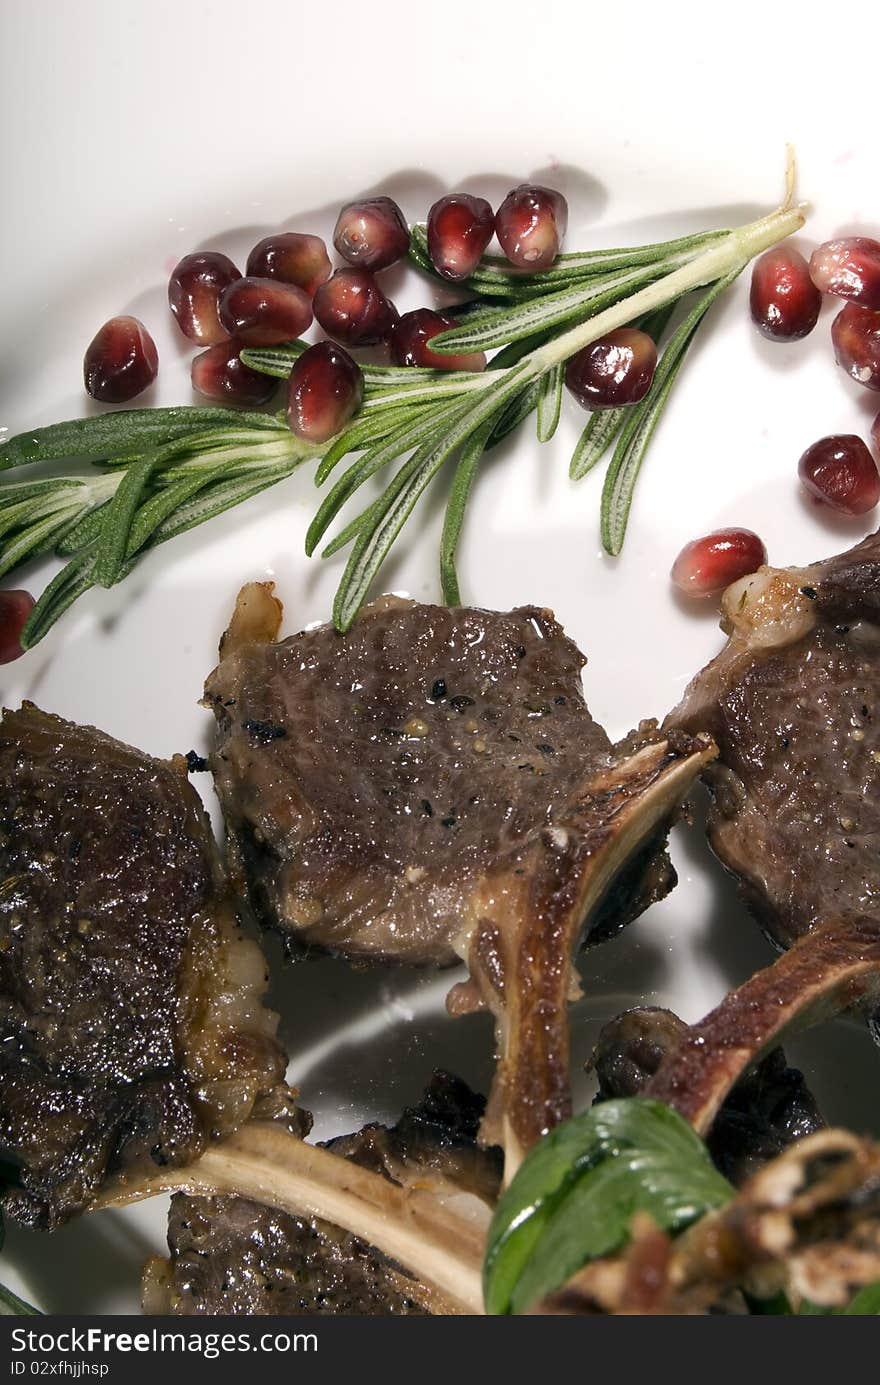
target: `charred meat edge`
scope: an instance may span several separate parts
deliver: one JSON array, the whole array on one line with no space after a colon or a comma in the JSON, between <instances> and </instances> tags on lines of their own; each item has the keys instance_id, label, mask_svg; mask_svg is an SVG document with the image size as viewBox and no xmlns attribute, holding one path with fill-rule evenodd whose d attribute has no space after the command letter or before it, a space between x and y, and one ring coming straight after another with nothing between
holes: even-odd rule
<instances>
[{"instance_id":1,"label":"charred meat edge","mask_svg":"<svg viewBox=\"0 0 880 1385\"><path fill-rule=\"evenodd\" d=\"M494 875L477 894L454 947L471 972L471 988L453 987L451 1010L467 992L494 1014L500 1061L481 1138L485 1144L500 1143L505 1150L505 1181L510 1181L527 1150L546 1132L571 1114L567 1004L578 995L571 954L593 924L599 937L607 923L600 911L628 865L659 842L692 784L718 752L708 737L690 738L675 732L636 747L611 767L591 771L534 854L533 869ZM221 660L252 642L275 642L284 612L271 583L251 583L242 588L220 648ZM623 924L639 909L637 900L617 902ZM382 610L395 600L384 597L375 607ZM519 924L511 930L511 915ZM469 999L460 1008L473 1007Z\"/></svg>"}]
</instances>

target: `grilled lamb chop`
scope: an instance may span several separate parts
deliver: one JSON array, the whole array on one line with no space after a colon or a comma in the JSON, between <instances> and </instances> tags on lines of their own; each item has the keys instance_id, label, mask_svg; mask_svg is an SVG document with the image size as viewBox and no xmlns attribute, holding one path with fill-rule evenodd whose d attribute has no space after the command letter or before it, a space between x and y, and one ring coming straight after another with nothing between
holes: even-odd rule
<instances>
[{"instance_id":1,"label":"grilled lamb chop","mask_svg":"<svg viewBox=\"0 0 880 1385\"><path fill-rule=\"evenodd\" d=\"M787 1066L782 1048L775 1048L768 1053L731 1088L708 1133L707 1142L714 1163L730 1181L739 1186L791 1143L824 1127L824 1122L800 1072ZM597 1100L640 1095L663 1062L682 1041L688 1027L672 1011L646 1007L625 1011L603 1027L591 1061L599 1082Z\"/></svg>"},{"instance_id":2,"label":"grilled lamb chop","mask_svg":"<svg viewBox=\"0 0 880 1385\"><path fill-rule=\"evenodd\" d=\"M670 887L673 875L664 851L665 833L694 777L715 753L708 739L658 734L653 722L616 747L586 710L581 687L582 656L548 611L530 607L507 613L431 607L387 597L366 610L346 637L323 625L276 643L281 608L266 583L244 588L205 694L218 722L218 744L211 763L230 836L233 868L261 923L280 931L293 950L316 946L356 959L446 965L460 958L470 966L471 986L455 988L454 1006L487 1005L497 1018L501 1064L484 1138L505 1144L512 1170L523 1150L570 1112L566 1004L575 992L571 956L581 935L593 942L617 930Z\"/></svg>"},{"instance_id":3,"label":"grilled lamb chop","mask_svg":"<svg viewBox=\"0 0 880 1385\"><path fill-rule=\"evenodd\" d=\"M880 534L874 534L845 554L804 569L762 569L730 587L723 598L723 626L729 637L726 648L691 683L680 706L667 718L667 727L712 734L721 756L705 773L714 798L708 832L714 851L739 880L747 902L772 941L782 949L821 920L880 913L880 597Z\"/></svg>"},{"instance_id":4,"label":"grilled lamb chop","mask_svg":"<svg viewBox=\"0 0 880 1385\"><path fill-rule=\"evenodd\" d=\"M190 1197L179 1194L172 1199L168 1236L171 1259L156 1258L147 1265L144 1283L145 1312L187 1315L224 1314L446 1314L462 1311L455 1303L425 1284L360 1238L322 1219L293 1216L236 1196ZM448 1198L470 1192L490 1203L497 1197L501 1172L500 1150L479 1151L475 1142L484 1103L459 1080L437 1072L419 1106L406 1111L394 1128L370 1125L354 1135L332 1141L325 1147L401 1186L416 1183Z\"/></svg>"},{"instance_id":5,"label":"grilled lamb chop","mask_svg":"<svg viewBox=\"0 0 880 1385\"><path fill-rule=\"evenodd\" d=\"M277 1018L260 1004L268 976L257 944L243 939L224 896L214 841L199 799L187 780L184 760L155 760L90 728L78 727L26 704L0 721L0 1155L18 1166L18 1183L3 1195L3 1211L30 1225L53 1227L93 1202L107 1176L194 1159L209 1140L234 1128L246 1118L256 1099L283 1076L284 1057L273 1036Z\"/></svg>"}]
</instances>

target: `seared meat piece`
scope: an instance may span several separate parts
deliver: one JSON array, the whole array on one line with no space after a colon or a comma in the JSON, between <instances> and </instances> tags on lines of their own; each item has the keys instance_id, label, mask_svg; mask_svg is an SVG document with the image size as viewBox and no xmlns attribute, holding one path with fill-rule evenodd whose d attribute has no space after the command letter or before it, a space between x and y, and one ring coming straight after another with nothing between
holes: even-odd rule
<instances>
[{"instance_id":1,"label":"seared meat piece","mask_svg":"<svg viewBox=\"0 0 880 1385\"><path fill-rule=\"evenodd\" d=\"M258 947L242 938L223 896L216 851L204 809L186 777L185 761L157 761L90 728L79 727L25 704L20 711L4 713L0 728L0 1155L18 1165L20 1186L6 1190L2 1209L25 1223L52 1227L90 1203L109 1174L191 1160L209 1139L236 1127L248 1114L257 1096L281 1079L285 1059L274 1038L276 1017L260 1005L268 976Z\"/></svg>"},{"instance_id":2,"label":"seared meat piece","mask_svg":"<svg viewBox=\"0 0 880 1385\"><path fill-rule=\"evenodd\" d=\"M705 1019L683 1031L681 1039L664 1057L643 1090L645 1095L673 1105L702 1135L707 1135L735 1083L786 1036L855 1006L871 1008L880 996L880 920L862 917L821 924L795 943L790 950L730 994Z\"/></svg>"},{"instance_id":3,"label":"seared meat piece","mask_svg":"<svg viewBox=\"0 0 880 1385\"><path fill-rule=\"evenodd\" d=\"M659 735L653 722L616 748L586 710L581 687L582 656L548 611L530 607L507 613L425 606L388 597L367 609L344 638L325 625L275 643L281 608L265 584L244 588L205 694L219 725L212 765L229 832L233 866L261 923L282 932L292 949L315 945L352 958L440 965L466 960L475 985L456 991L455 1006L488 1004L498 1020L503 1067L487 1137L521 1151L569 1112L566 1004L573 991L572 953L583 932L594 940L616 930L670 886L672 874L664 853L665 832L693 778L715 751L707 739Z\"/></svg>"},{"instance_id":4,"label":"seared meat piece","mask_svg":"<svg viewBox=\"0 0 880 1385\"><path fill-rule=\"evenodd\" d=\"M715 1165L738 1186L790 1144L825 1126L801 1072L787 1066L782 1048L775 1048L746 1073L729 1092L708 1133L707 1142ZM641 1094L663 1060L677 1048L687 1030L685 1023L668 1010L647 1007L626 1011L603 1027L592 1060L599 1082L598 1101Z\"/></svg>"},{"instance_id":5,"label":"seared meat piece","mask_svg":"<svg viewBox=\"0 0 880 1385\"><path fill-rule=\"evenodd\" d=\"M843 1307L859 1289L880 1278L880 1144L843 1130L829 1129L799 1140L762 1168L728 1205L705 1215L673 1241L646 1219L634 1227L633 1241L621 1255L589 1264L535 1310L557 1314L654 1313L673 1315L744 1311L730 1293L743 1287L764 1300L785 1291L795 1303L801 1296L826 1307Z\"/></svg>"},{"instance_id":6,"label":"seared meat piece","mask_svg":"<svg viewBox=\"0 0 880 1385\"><path fill-rule=\"evenodd\" d=\"M361 1239L323 1219L292 1216L242 1198L175 1196L172 1201L168 1236L171 1258L148 1263L144 1284L145 1312L182 1314L414 1314L458 1312L459 1308ZM326 1148L403 1186L416 1184L448 1197L471 1192L491 1202L498 1196L501 1172L500 1150L478 1150L475 1138L485 1103L454 1077L437 1072L419 1106L406 1111L394 1128L370 1125L356 1134L331 1141Z\"/></svg>"},{"instance_id":7,"label":"seared meat piece","mask_svg":"<svg viewBox=\"0 0 880 1385\"><path fill-rule=\"evenodd\" d=\"M849 552L806 569L764 569L734 585L724 594L722 623L730 638L724 651L694 679L667 726L710 733L718 744L721 759L706 772L715 802L708 827L711 844L723 863L739 878L745 898L766 932L779 947L785 947L820 920L880 911L880 535L872 535Z\"/></svg>"}]
</instances>

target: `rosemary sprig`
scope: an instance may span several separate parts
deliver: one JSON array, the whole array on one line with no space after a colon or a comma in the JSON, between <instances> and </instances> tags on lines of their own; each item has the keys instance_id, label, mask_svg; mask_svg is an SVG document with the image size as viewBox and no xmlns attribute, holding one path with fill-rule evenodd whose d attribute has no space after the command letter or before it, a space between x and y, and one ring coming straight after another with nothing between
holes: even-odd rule
<instances>
[{"instance_id":1,"label":"rosemary sprig","mask_svg":"<svg viewBox=\"0 0 880 1385\"><path fill-rule=\"evenodd\" d=\"M455 465L441 544L441 580L446 601L461 599L454 561L480 458L535 411L539 441L551 439L560 419L565 363L577 350L618 327L640 320L658 335L675 304L695 290L704 290L664 349L649 394L637 408L592 416L570 464L572 477L584 476L616 438L602 502L602 539L610 553L620 552L640 464L688 348L710 304L753 256L799 228L804 216L787 204L769 216L733 231L715 231L649 246L562 256L542 274L521 275L488 256L464 286L477 300L455 311L456 326L431 340L439 351L501 348L482 373L365 365L363 406L340 435L322 448L307 446L290 434L283 416L194 408L119 411L36 430L0 443L0 472L37 463L56 463L53 474L0 483L0 576L52 551L69 561L44 590L25 627L24 646L35 645L78 597L94 586L121 582L143 554L284 479L307 460L317 460L315 483L322 486L347 458L352 459L331 484L307 532L306 550L327 556L351 547L333 608L338 629L349 628L409 514L446 464ZM307 344L299 342L242 353L247 365L283 379ZM331 525L366 482L388 467L396 467L382 492L324 543ZM413 231L412 260L427 271L424 231ZM82 473L83 460L96 469Z\"/></svg>"}]
</instances>

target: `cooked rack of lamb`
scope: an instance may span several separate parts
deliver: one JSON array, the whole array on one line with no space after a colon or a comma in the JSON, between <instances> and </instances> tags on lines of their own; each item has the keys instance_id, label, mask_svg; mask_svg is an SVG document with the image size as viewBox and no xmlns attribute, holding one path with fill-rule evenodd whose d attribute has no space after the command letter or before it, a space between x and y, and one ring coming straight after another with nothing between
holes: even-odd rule
<instances>
[{"instance_id":1,"label":"cooked rack of lamb","mask_svg":"<svg viewBox=\"0 0 880 1385\"><path fill-rule=\"evenodd\" d=\"M445 609L387 597L366 608L345 637L322 625L280 640L281 607L268 583L243 587L204 695L217 724L210 765L229 835L223 863L183 759L158 760L26 704L0 721L0 1155L15 1166L2 1211L31 1226L51 1229L78 1213L172 1192L168 1258L153 1257L144 1275L144 1310L179 1314L258 1313L458 1314L483 1312L482 1267L491 1212L527 1151L570 1114L568 1004L577 997L576 950L612 936L675 884L665 840L698 776L713 790L710 838L781 954L692 1027L659 1008L629 1010L603 1029L593 1060L601 1100L639 1095L669 1104L706 1139L710 1156L738 1192L675 1238L636 1218L628 1246L588 1265L535 1312L744 1312L747 1294L794 1293L837 1304L880 1273L880 1150L870 1141L826 1127L802 1075L788 1066L780 1045L794 1031L846 1010L871 1011L880 996L879 746L873 713L880 644L880 537L839 557L805 570L762 570L724 595L727 648L696 679L662 728L649 721L615 745L588 712L580 680L585 659L547 610ZM436 1073L422 1101L390 1128L373 1124L325 1144L313 1143L264 999L268 968L258 944L241 930L252 920L282 935L289 957L323 949L356 963L468 967L446 1002L452 1015L483 1007L495 1017L498 1067L488 1104L451 1075Z\"/></svg>"},{"instance_id":2,"label":"cooked rack of lamb","mask_svg":"<svg viewBox=\"0 0 880 1385\"><path fill-rule=\"evenodd\" d=\"M452 610L387 597L367 608L346 637L326 625L277 641L281 609L268 584L244 588L205 693L219 726L212 768L230 837L233 877L261 923L280 931L292 950L317 946L353 959L444 966L460 959L469 967L471 983L454 987L451 1009L487 1007L496 1019L500 1063L482 1139L505 1145L508 1178L529 1146L570 1113L567 1005L578 992L571 959L580 941L596 941L614 933L670 888L674 878L665 850L666 833L693 781L716 753L708 737L659 732L651 722L615 746L587 711L580 679L585 660L549 612L532 606L506 613L463 608Z\"/></svg>"}]
</instances>

